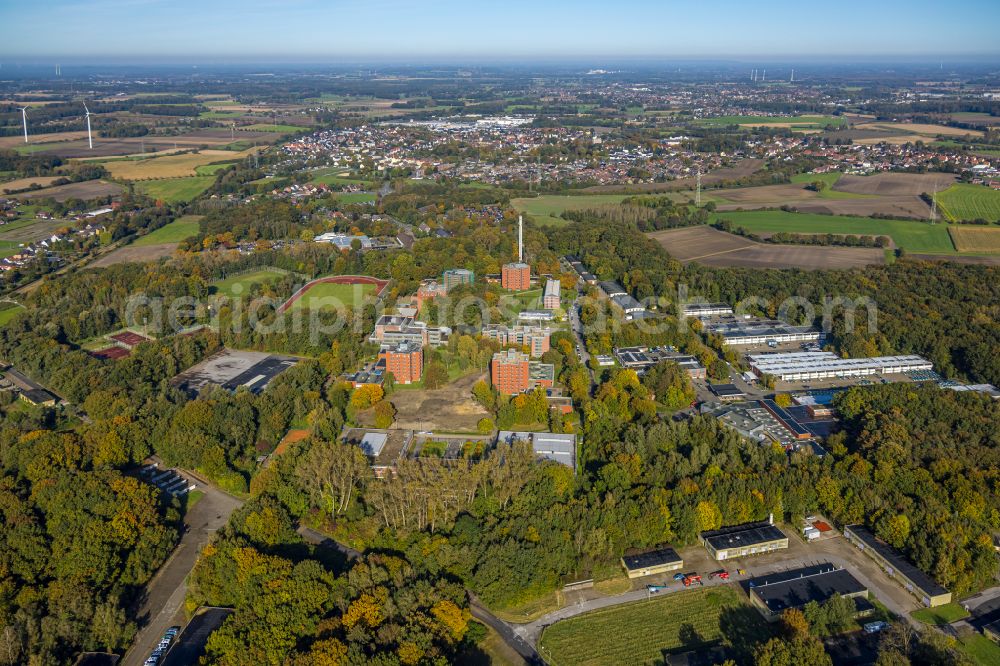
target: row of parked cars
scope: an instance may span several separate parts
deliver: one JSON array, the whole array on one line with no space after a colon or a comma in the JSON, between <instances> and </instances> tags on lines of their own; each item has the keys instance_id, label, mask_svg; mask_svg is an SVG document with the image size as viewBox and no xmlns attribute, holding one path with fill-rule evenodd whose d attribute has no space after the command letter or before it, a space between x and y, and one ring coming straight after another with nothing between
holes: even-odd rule
<instances>
[{"instance_id":1,"label":"row of parked cars","mask_svg":"<svg viewBox=\"0 0 1000 666\"><path fill-rule=\"evenodd\" d=\"M143 468L140 472L141 476L165 492L178 497L182 496L195 489L195 485L191 483L177 472L171 469L165 470L161 470L155 462Z\"/></svg>"},{"instance_id":2,"label":"row of parked cars","mask_svg":"<svg viewBox=\"0 0 1000 666\"><path fill-rule=\"evenodd\" d=\"M180 626L174 626L169 628L161 639L158 645L144 662L144 666L157 666L170 647L180 630Z\"/></svg>"}]
</instances>

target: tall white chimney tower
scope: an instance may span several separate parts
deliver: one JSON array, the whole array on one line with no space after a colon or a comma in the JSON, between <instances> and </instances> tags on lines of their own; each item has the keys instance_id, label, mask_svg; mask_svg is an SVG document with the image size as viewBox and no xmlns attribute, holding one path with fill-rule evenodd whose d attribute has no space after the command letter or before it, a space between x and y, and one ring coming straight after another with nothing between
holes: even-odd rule
<instances>
[{"instance_id":1,"label":"tall white chimney tower","mask_svg":"<svg viewBox=\"0 0 1000 666\"><path fill-rule=\"evenodd\" d=\"M523 217L519 214L518 237L518 262L523 264Z\"/></svg>"}]
</instances>

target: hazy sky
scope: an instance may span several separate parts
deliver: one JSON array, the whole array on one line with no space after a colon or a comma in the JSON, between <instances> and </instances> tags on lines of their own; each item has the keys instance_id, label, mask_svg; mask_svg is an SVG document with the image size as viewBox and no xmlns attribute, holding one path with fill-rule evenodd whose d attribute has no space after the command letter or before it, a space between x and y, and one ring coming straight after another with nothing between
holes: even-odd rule
<instances>
[{"instance_id":1,"label":"hazy sky","mask_svg":"<svg viewBox=\"0 0 1000 666\"><path fill-rule=\"evenodd\" d=\"M499 56L663 56L704 57L810 55L1000 55L1000 0L842 0L835 2L784 0L749 2L742 0L488 0L33 0L0 0L0 54L5 60L68 56L206 57L300 57L304 59L429 56L481 59Z\"/></svg>"}]
</instances>

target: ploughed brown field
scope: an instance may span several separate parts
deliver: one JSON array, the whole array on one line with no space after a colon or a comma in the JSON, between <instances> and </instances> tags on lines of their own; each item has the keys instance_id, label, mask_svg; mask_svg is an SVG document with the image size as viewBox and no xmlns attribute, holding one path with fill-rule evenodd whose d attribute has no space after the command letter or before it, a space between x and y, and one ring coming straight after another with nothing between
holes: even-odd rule
<instances>
[{"instance_id":1,"label":"ploughed brown field","mask_svg":"<svg viewBox=\"0 0 1000 666\"><path fill-rule=\"evenodd\" d=\"M957 181L957 177L951 174L939 173L916 174L908 173L881 173L869 176L843 175L832 189L838 191L854 193L887 196L917 196L925 192L932 193L936 189L940 191L945 189Z\"/></svg>"},{"instance_id":2,"label":"ploughed brown field","mask_svg":"<svg viewBox=\"0 0 1000 666\"><path fill-rule=\"evenodd\" d=\"M707 266L728 267L791 268L818 269L845 269L885 263L884 251L880 249L798 245L775 245L755 242L705 226L692 227L654 232L648 235L659 243L675 258L685 263L696 262Z\"/></svg>"},{"instance_id":3,"label":"ploughed brown field","mask_svg":"<svg viewBox=\"0 0 1000 666\"><path fill-rule=\"evenodd\" d=\"M29 134L29 144L38 144L48 142L62 142L81 139L86 139L86 131L69 131L43 134ZM0 149L7 149L20 147L25 145L23 134L7 136L0 137Z\"/></svg>"},{"instance_id":4,"label":"ploughed brown field","mask_svg":"<svg viewBox=\"0 0 1000 666\"><path fill-rule=\"evenodd\" d=\"M627 185L601 185L584 188L581 192L590 193L648 193L693 190L696 186L696 177L686 177L663 183L643 183ZM702 175L702 186L712 185L721 182L733 180L751 175L763 166L763 160L757 159L746 159L732 167L723 168Z\"/></svg>"},{"instance_id":5,"label":"ploughed brown field","mask_svg":"<svg viewBox=\"0 0 1000 666\"><path fill-rule=\"evenodd\" d=\"M123 191L122 187L116 184L97 180L92 180L36 190L10 196L17 199L25 201L47 198L60 202L75 198L85 200L93 199L113 195L119 195Z\"/></svg>"},{"instance_id":6,"label":"ploughed brown field","mask_svg":"<svg viewBox=\"0 0 1000 666\"><path fill-rule=\"evenodd\" d=\"M870 176L843 175L831 190L834 191L867 196L863 198L828 198L806 189L804 184L787 184L712 191L711 195L729 202L716 205L718 211L751 210L789 205L798 212L869 217L876 214L925 219L930 216L930 209L919 195L925 192L943 191L956 181L956 176L941 173L923 174L895 173L882 173Z\"/></svg>"}]
</instances>

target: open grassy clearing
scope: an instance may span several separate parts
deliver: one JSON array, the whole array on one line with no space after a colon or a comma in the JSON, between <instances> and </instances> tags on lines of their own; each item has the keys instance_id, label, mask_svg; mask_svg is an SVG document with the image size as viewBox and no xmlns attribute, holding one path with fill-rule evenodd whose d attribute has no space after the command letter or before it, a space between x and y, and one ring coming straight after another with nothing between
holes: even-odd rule
<instances>
[{"instance_id":1,"label":"open grassy clearing","mask_svg":"<svg viewBox=\"0 0 1000 666\"><path fill-rule=\"evenodd\" d=\"M304 309L339 309L344 306L354 308L359 307L375 290L375 285L367 284L341 284L324 282L313 285L299 298L292 303L289 310Z\"/></svg>"},{"instance_id":2,"label":"open grassy clearing","mask_svg":"<svg viewBox=\"0 0 1000 666\"><path fill-rule=\"evenodd\" d=\"M219 280L212 283L215 293L231 296L245 295L253 284L262 283L282 277L285 273L276 269L264 269L252 272Z\"/></svg>"},{"instance_id":3,"label":"open grassy clearing","mask_svg":"<svg viewBox=\"0 0 1000 666\"><path fill-rule=\"evenodd\" d=\"M771 633L766 623L735 589L723 587L674 593L659 598L599 610L553 624L544 631L540 640L543 655L555 666L586 664L597 665L663 663L665 653L688 650L716 643L723 643L731 636L737 635L746 643L765 641Z\"/></svg>"},{"instance_id":4,"label":"open grassy clearing","mask_svg":"<svg viewBox=\"0 0 1000 666\"><path fill-rule=\"evenodd\" d=\"M347 204L352 203L374 203L376 199L375 193L367 192L353 192L351 193L340 193L336 195L336 198L339 202Z\"/></svg>"},{"instance_id":5,"label":"open grassy clearing","mask_svg":"<svg viewBox=\"0 0 1000 666\"><path fill-rule=\"evenodd\" d=\"M197 197L215 182L215 178L211 176L192 176L192 177L164 179L136 182L136 188L143 193L152 198L170 203L188 202Z\"/></svg>"},{"instance_id":6,"label":"open grassy clearing","mask_svg":"<svg viewBox=\"0 0 1000 666\"><path fill-rule=\"evenodd\" d=\"M310 182L332 186L339 185L356 185L367 186L369 182L362 179L351 176L349 171L339 168L321 169L311 172Z\"/></svg>"},{"instance_id":7,"label":"open grassy clearing","mask_svg":"<svg viewBox=\"0 0 1000 666\"><path fill-rule=\"evenodd\" d=\"M720 219L731 221L736 226L741 226L755 233L775 233L780 232L814 234L827 234L882 235L891 237L896 245L912 252L935 253L951 253L955 251L946 226L942 224L934 225L920 221L884 220L869 218L799 213L778 211L729 211L712 214L713 222Z\"/></svg>"},{"instance_id":8,"label":"open grassy clearing","mask_svg":"<svg viewBox=\"0 0 1000 666\"><path fill-rule=\"evenodd\" d=\"M2 302L0 305L0 327L5 326L14 318L25 310L24 306L8 302Z\"/></svg>"},{"instance_id":9,"label":"open grassy clearing","mask_svg":"<svg viewBox=\"0 0 1000 666\"><path fill-rule=\"evenodd\" d=\"M1000 220L1000 191L994 190L984 186L960 183L953 185L947 189L938 193L936 197L939 209L948 219L957 220L966 220L985 219L992 222Z\"/></svg>"},{"instance_id":10,"label":"open grassy clearing","mask_svg":"<svg viewBox=\"0 0 1000 666\"><path fill-rule=\"evenodd\" d=\"M1000 647L990 639L978 633L974 633L967 636L961 637L958 642L960 650L970 657L973 661L981 666L994 666L1000 663Z\"/></svg>"},{"instance_id":11,"label":"open grassy clearing","mask_svg":"<svg viewBox=\"0 0 1000 666\"><path fill-rule=\"evenodd\" d=\"M948 230L957 251L960 252L993 254L1000 253L1000 227L992 227L961 225L951 225Z\"/></svg>"},{"instance_id":12,"label":"open grassy clearing","mask_svg":"<svg viewBox=\"0 0 1000 666\"><path fill-rule=\"evenodd\" d=\"M959 603L955 602L931 608L923 608L912 612L911 616L921 622L937 626L946 625L969 616L969 612L962 607Z\"/></svg>"},{"instance_id":13,"label":"open grassy clearing","mask_svg":"<svg viewBox=\"0 0 1000 666\"><path fill-rule=\"evenodd\" d=\"M169 243L176 243L199 233L199 221L204 216L196 215L188 215L181 217L158 229L137 239L132 245L139 247Z\"/></svg>"}]
</instances>

